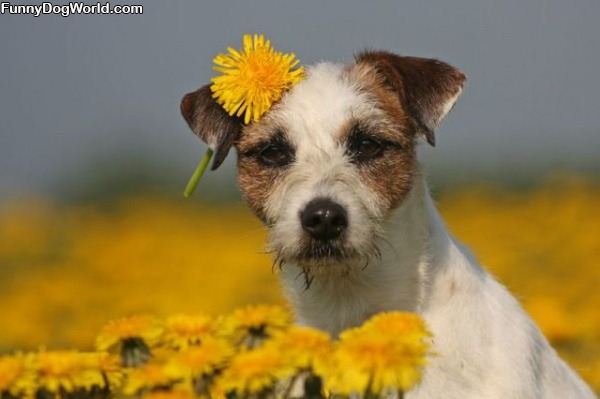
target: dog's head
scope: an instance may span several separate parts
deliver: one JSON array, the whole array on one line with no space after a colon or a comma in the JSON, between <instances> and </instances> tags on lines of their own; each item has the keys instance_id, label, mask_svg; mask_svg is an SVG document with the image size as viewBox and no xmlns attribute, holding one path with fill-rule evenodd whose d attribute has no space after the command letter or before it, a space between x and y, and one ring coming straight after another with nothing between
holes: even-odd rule
<instances>
[{"instance_id":1,"label":"dog's head","mask_svg":"<svg viewBox=\"0 0 600 399\"><path fill-rule=\"evenodd\" d=\"M363 262L377 253L377 238L383 233L382 225L392 210L400 205L411 189L416 175L415 142L420 135L431 144L435 143L434 130L454 104L461 92L465 77L458 69L436 60L400 56L384 52L363 52L351 66L323 63L307 68L305 79L296 85L257 122L244 126L239 119L230 116L212 99L209 85L185 96L182 102L182 114L190 126L216 153L213 169L219 166L233 145L238 153L238 182L243 195L251 208L270 230L269 247L282 262L292 261L305 268L340 263Z\"/></svg>"}]
</instances>

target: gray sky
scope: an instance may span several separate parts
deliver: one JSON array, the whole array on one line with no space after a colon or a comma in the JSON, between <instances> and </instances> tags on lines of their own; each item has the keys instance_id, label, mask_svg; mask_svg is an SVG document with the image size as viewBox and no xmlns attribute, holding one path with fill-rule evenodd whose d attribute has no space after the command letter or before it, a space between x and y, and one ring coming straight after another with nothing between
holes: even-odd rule
<instances>
[{"instance_id":1,"label":"gray sky","mask_svg":"<svg viewBox=\"0 0 600 399\"><path fill-rule=\"evenodd\" d=\"M505 169L518 171L529 168L540 174L558 168L597 169L600 150L599 94L600 90L600 3L596 0L512 0L398 1L331 0L145 1L143 16L43 16L39 17L0 15L0 197L20 191L50 191L61 179L78 177L122 162L122 174L128 174L127 165L148 158L160 170L180 173L183 184L203 150L178 114L180 96L206 83L212 77L211 58L227 46L239 46L243 32L265 32L281 51L294 51L305 65L321 60L349 61L354 53L366 47L386 49L405 54L436 57L460 67L470 77L462 99L438 132L438 148L422 151L433 172L451 170L457 175ZM207 184L218 184L230 179L233 156L222 173L210 177Z\"/></svg>"}]
</instances>

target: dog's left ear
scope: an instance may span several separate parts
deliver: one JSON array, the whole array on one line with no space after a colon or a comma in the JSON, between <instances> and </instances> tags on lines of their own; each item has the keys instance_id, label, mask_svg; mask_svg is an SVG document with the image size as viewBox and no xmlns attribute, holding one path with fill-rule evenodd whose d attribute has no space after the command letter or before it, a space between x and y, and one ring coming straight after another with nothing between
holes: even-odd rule
<instances>
[{"instance_id":1,"label":"dog's left ear","mask_svg":"<svg viewBox=\"0 0 600 399\"><path fill-rule=\"evenodd\" d=\"M425 136L429 144L435 146L435 138L434 131L444 117L451 109L461 93L466 77L459 69L438 60L413 57L400 56L392 53L381 51L366 51L356 56L356 63L366 63L374 67L384 78L386 83L399 94L400 99L407 109L419 132Z\"/></svg>"},{"instance_id":2,"label":"dog's left ear","mask_svg":"<svg viewBox=\"0 0 600 399\"><path fill-rule=\"evenodd\" d=\"M240 135L242 128L242 123L241 119L235 116L230 116L212 97L212 93L210 89L210 85L205 85L199 89L184 96L181 102L181 113L192 131L198 136L213 150L215 154L211 168L213 170L217 169L223 162L234 143Z\"/></svg>"}]
</instances>

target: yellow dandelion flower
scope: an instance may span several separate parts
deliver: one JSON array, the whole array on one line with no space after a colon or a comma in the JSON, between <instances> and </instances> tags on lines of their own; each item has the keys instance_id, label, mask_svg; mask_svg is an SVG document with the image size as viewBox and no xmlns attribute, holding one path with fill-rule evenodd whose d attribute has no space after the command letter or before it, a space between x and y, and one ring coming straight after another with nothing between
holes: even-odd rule
<instances>
[{"instance_id":1,"label":"yellow dandelion flower","mask_svg":"<svg viewBox=\"0 0 600 399\"><path fill-rule=\"evenodd\" d=\"M28 365L33 371L36 388L36 390L44 390L54 394L62 390L68 392L72 392L77 389L90 389L93 387L100 387L104 386L104 380L101 372L98 366L97 355L93 353L81 353L76 351L62 350L55 351L45 351L30 355L28 359Z\"/></svg>"},{"instance_id":2,"label":"yellow dandelion flower","mask_svg":"<svg viewBox=\"0 0 600 399\"><path fill-rule=\"evenodd\" d=\"M248 124L251 121L256 121L277 101L282 97L283 92L291 87L302 79L304 71L302 67L298 67L298 61L293 53L284 53L278 52L273 49L269 40L265 40L264 35L243 35L243 49L238 51L232 48L227 48L227 54L218 54L213 61L215 65L214 69L223 74L212 79L211 89L216 100L231 115L244 116L244 123Z\"/></svg>"},{"instance_id":3,"label":"yellow dandelion flower","mask_svg":"<svg viewBox=\"0 0 600 399\"><path fill-rule=\"evenodd\" d=\"M174 378L183 382L188 387L193 389L197 395L204 397L214 397L213 393L214 379L217 374L224 368L226 361L232 357L234 353L234 348L226 341L221 339L205 338L201 345L190 347L186 350L174 354L168 361L166 365L166 372Z\"/></svg>"},{"instance_id":4,"label":"yellow dandelion flower","mask_svg":"<svg viewBox=\"0 0 600 399\"><path fill-rule=\"evenodd\" d=\"M365 322L362 327L364 329L371 329L382 334L412 339L415 335L420 339L430 336L423 319L418 314L407 312L383 312L374 316Z\"/></svg>"},{"instance_id":5,"label":"yellow dandelion flower","mask_svg":"<svg viewBox=\"0 0 600 399\"><path fill-rule=\"evenodd\" d=\"M236 344L243 343L249 347L253 347L260 343L266 338L272 336L274 332L287 328L291 322L291 316L289 312L282 307L270 305L254 305L238 309L228 316L222 321L221 334L233 340Z\"/></svg>"},{"instance_id":6,"label":"yellow dandelion flower","mask_svg":"<svg viewBox=\"0 0 600 399\"><path fill-rule=\"evenodd\" d=\"M399 390L406 391L419 381L422 368L425 364L429 346L426 339L430 335L425 328L424 323L415 321L412 315L397 313L390 313L381 316L361 327L347 330L340 335L340 339L334 355L330 362L321 370L331 391L347 395L352 394L373 394L378 395L386 392ZM392 333L379 329L390 326ZM400 335L394 334L401 331Z\"/></svg>"},{"instance_id":7,"label":"yellow dandelion flower","mask_svg":"<svg viewBox=\"0 0 600 399\"><path fill-rule=\"evenodd\" d=\"M149 392L148 394L144 395L144 399L195 399L194 395L189 390L179 389L174 389L170 390L160 390Z\"/></svg>"},{"instance_id":8,"label":"yellow dandelion flower","mask_svg":"<svg viewBox=\"0 0 600 399\"><path fill-rule=\"evenodd\" d=\"M184 349L191 345L197 345L201 343L203 339L214 334L215 330L215 323L213 319L207 316L202 315L196 316L176 315L168 318L165 323L164 340L167 344L177 349Z\"/></svg>"},{"instance_id":9,"label":"yellow dandelion flower","mask_svg":"<svg viewBox=\"0 0 600 399\"><path fill-rule=\"evenodd\" d=\"M234 351L230 344L223 340L211 338L203 340L202 344L177 353L169 360L166 366L169 374L179 378L190 379L205 374L211 374L216 370L222 368L225 362L233 355Z\"/></svg>"},{"instance_id":10,"label":"yellow dandelion flower","mask_svg":"<svg viewBox=\"0 0 600 399\"><path fill-rule=\"evenodd\" d=\"M0 357L0 397L10 396L17 397L33 390L33 379L26 366L24 357L20 355L14 356L4 356Z\"/></svg>"},{"instance_id":11,"label":"yellow dandelion flower","mask_svg":"<svg viewBox=\"0 0 600 399\"><path fill-rule=\"evenodd\" d=\"M235 392L242 396L268 391L274 387L277 381L290 377L294 371L285 361L280 352L274 346L264 346L256 349L241 352L233 357L229 365L224 371L217 382L218 389L226 393L231 392Z\"/></svg>"},{"instance_id":12,"label":"yellow dandelion flower","mask_svg":"<svg viewBox=\"0 0 600 399\"><path fill-rule=\"evenodd\" d=\"M102 329L96 340L96 347L100 350L108 350L120 344L127 339L142 338L147 345L153 345L158 342L163 332L163 328L158 320L152 317L143 315L135 315L137 316L126 317L108 322Z\"/></svg>"},{"instance_id":13,"label":"yellow dandelion flower","mask_svg":"<svg viewBox=\"0 0 600 399\"><path fill-rule=\"evenodd\" d=\"M163 327L159 321L153 317L142 315L127 317L108 322L101 330L100 334L96 337L96 346L98 350L120 352L123 365L128 366L135 366L145 362L150 358L150 348L158 343L163 333Z\"/></svg>"},{"instance_id":14,"label":"yellow dandelion flower","mask_svg":"<svg viewBox=\"0 0 600 399\"><path fill-rule=\"evenodd\" d=\"M170 387L174 380L172 377L166 370L165 365L157 363L147 363L139 367L130 369L127 373L126 381L123 387L123 393L127 395L134 395L147 390L149 391L154 389Z\"/></svg>"},{"instance_id":15,"label":"yellow dandelion flower","mask_svg":"<svg viewBox=\"0 0 600 399\"><path fill-rule=\"evenodd\" d=\"M286 330L275 334L273 339L266 344L275 346L290 365L299 370L312 370L319 367L325 360L333 354L333 344L330 337L327 333L308 327L293 326Z\"/></svg>"},{"instance_id":16,"label":"yellow dandelion flower","mask_svg":"<svg viewBox=\"0 0 600 399\"><path fill-rule=\"evenodd\" d=\"M98 353L97 356L97 362L98 368L104 377L107 388L114 389L121 386L122 382L123 382L124 374L119 357L111 354L105 353Z\"/></svg>"}]
</instances>

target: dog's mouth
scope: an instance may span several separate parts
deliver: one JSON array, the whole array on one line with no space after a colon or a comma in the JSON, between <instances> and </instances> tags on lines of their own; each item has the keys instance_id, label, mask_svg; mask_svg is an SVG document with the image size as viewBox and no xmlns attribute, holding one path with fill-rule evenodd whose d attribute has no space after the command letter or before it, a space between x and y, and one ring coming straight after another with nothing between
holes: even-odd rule
<instances>
[{"instance_id":1,"label":"dog's mouth","mask_svg":"<svg viewBox=\"0 0 600 399\"><path fill-rule=\"evenodd\" d=\"M280 253L279 260L282 264L289 262L301 267L310 269L319 268L332 268L338 265L347 265L356 263L371 256L366 254L362 254L354 248L350 247L346 241L342 239L327 241L323 241L307 238L291 253Z\"/></svg>"},{"instance_id":2,"label":"dog's mouth","mask_svg":"<svg viewBox=\"0 0 600 399\"><path fill-rule=\"evenodd\" d=\"M313 240L309 240L298 253L298 260L306 262L322 262L331 261L340 262L350 257L350 253L353 252L345 248L342 243L338 242L323 241Z\"/></svg>"},{"instance_id":3,"label":"dog's mouth","mask_svg":"<svg viewBox=\"0 0 600 399\"><path fill-rule=\"evenodd\" d=\"M381 257L381 252L375 242L367 243L361 247L354 247L343 236L333 240L318 240L305 236L293 244L288 246L279 244L270 247L270 251L273 255L273 267L283 270L289 265L300 269L297 279L303 277L307 290L315 278L329 278L343 276L364 270L372 263L376 263Z\"/></svg>"}]
</instances>

